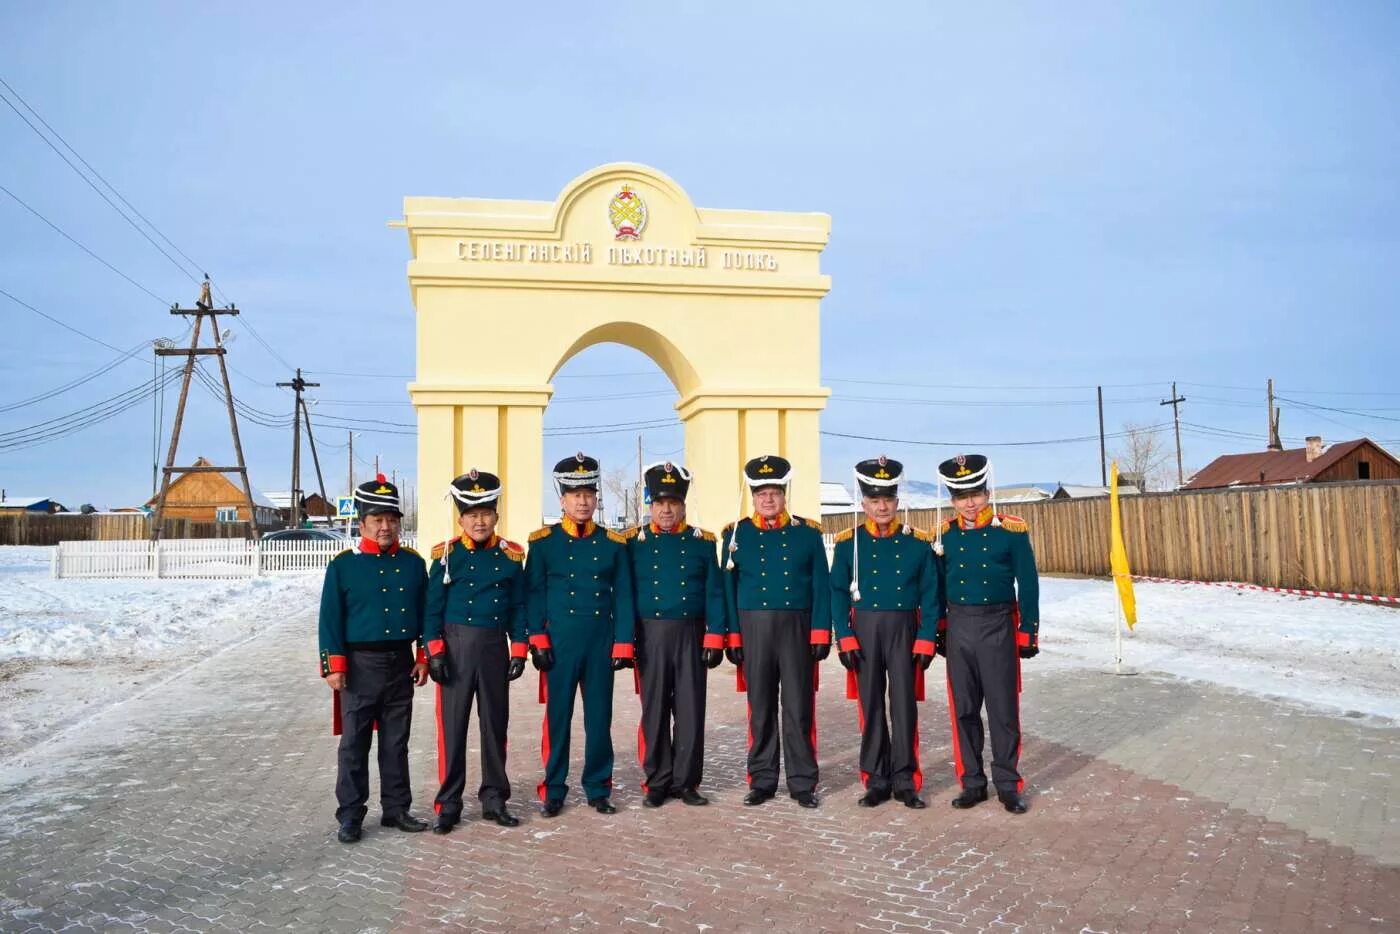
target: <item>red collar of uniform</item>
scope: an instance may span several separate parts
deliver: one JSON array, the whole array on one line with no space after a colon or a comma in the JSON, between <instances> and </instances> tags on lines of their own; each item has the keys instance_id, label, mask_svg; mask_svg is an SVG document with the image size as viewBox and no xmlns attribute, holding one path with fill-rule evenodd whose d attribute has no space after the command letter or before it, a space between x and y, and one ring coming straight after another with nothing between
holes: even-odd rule
<instances>
[{"instance_id":1,"label":"red collar of uniform","mask_svg":"<svg viewBox=\"0 0 1400 934\"><path fill-rule=\"evenodd\" d=\"M583 538L593 534L596 528L596 524L590 519L581 525L567 516L561 518L560 525L570 537L579 538Z\"/></svg>"},{"instance_id":2,"label":"red collar of uniform","mask_svg":"<svg viewBox=\"0 0 1400 934\"><path fill-rule=\"evenodd\" d=\"M464 534L460 539L468 551L483 550L487 550L496 547L499 543L499 538L494 532L485 543L478 543L468 535Z\"/></svg>"},{"instance_id":3,"label":"red collar of uniform","mask_svg":"<svg viewBox=\"0 0 1400 934\"><path fill-rule=\"evenodd\" d=\"M668 534L680 534L686 531L687 527L686 523L682 520L674 528L669 531L661 529L654 521L649 521L648 526L650 532L657 535Z\"/></svg>"},{"instance_id":4,"label":"red collar of uniform","mask_svg":"<svg viewBox=\"0 0 1400 934\"><path fill-rule=\"evenodd\" d=\"M782 511L775 517L771 520L765 519L755 512L751 517L751 521L756 528L763 530L780 529L787 525L790 521L790 516L786 511Z\"/></svg>"},{"instance_id":5,"label":"red collar of uniform","mask_svg":"<svg viewBox=\"0 0 1400 934\"><path fill-rule=\"evenodd\" d=\"M987 526L995 515L990 505L986 505L978 514L974 523L970 527L960 514L958 517L958 522L959 528L965 530L969 528L979 529Z\"/></svg>"},{"instance_id":6,"label":"red collar of uniform","mask_svg":"<svg viewBox=\"0 0 1400 934\"><path fill-rule=\"evenodd\" d=\"M380 553L395 554L399 550L400 544L397 539L385 548L381 548L375 540L362 537L359 544L359 551L363 554L382 554Z\"/></svg>"},{"instance_id":7,"label":"red collar of uniform","mask_svg":"<svg viewBox=\"0 0 1400 934\"><path fill-rule=\"evenodd\" d=\"M864 528L871 537L878 538L892 537L899 528L899 522L892 520L889 524L887 530L883 532L880 531L878 525L871 519L867 518L863 524Z\"/></svg>"}]
</instances>

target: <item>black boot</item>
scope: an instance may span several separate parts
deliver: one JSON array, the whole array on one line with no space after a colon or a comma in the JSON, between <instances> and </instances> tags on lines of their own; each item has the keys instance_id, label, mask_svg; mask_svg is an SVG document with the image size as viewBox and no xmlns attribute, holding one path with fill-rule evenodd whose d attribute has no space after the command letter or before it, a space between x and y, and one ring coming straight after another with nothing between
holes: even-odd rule
<instances>
[{"instance_id":1,"label":"black boot","mask_svg":"<svg viewBox=\"0 0 1400 934\"><path fill-rule=\"evenodd\" d=\"M917 794L913 789L907 789L895 793L894 797L908 808L915 809L922 809L927 807L926 802L921 798Z\"/></svg>"},{"instance_id":2,"label":"black boot","mask_svg":"<svg viewBox=\"0 0 1400 934\"><path fill-rule=\"evenodd\" d=\"M998 799L1007 811L1014 814L1025 814L1028 810L1028 804L1024 797L1015 791L1006 791L998 790Z\"/></svg>"},{"instance_id":3,"label":"black boot","mask_svg":"<svg viewBox=\"0 0 1400 934\"><path fill-rule=\"evenodd\" d=\"M776 793L772 791L755 789L749 792L743 800L744 805L749 806L753 806L760 805L773 798Z\"/></svg>"},{"instance_id":4,"label":"black boot","mask_svg":"<svg viewBox=\"0 0 1400 934\"><path fill-rule=\"evenodd\" d=\"M439 815L436 819L431 829L434 834L440 835L444 835L451 832L457 824L459 820L443 815Z\"/></svg>"},{"instance_id":5,"label":"black boot","mask_svg":"<svg viewBox=\"0 0 1400 934\"><path fill-rule=\"evenodd\" d=\"M543 817L550 818L558 816L562 811L564 804L563 799L548 799L543 806L541 812Z\"/></svg>"},{"instance_id":6,"label":"black boot","mask_svg":"<svg viewBox=\"0 0 1400 934\"><path fill-rule=\"evenodd\" d=\"M967 809L986 801L988 797L986 786L978 788L966 788L950 802L954 808Z\"/></svg>"},{"instance_id":7,"label":"black boot","mask_svg":"<svg viewBox=\"0 0 1400 934\"><path fill-rule=\"evenodd\" d=\"M385 816L381 818L381 826L394 827L401 831L414 833L428 830L430 826L429 822L413 816L405 812L393 817Z\"/></svg>"},{"instance_id":8,"label":"black boot","mask_svg":"<svg viewBox=\"0 0 1400 934\"><path fill-rule=\"evenodd\" d=\"M347 844L357 842L362 838L362 822L354 820L345 820L340 825L337 834L337 838L339 842Z\"/></svg>"},{"instance_id":9,"label":"black boot","mask_svg":"<svg viewBox=\"0 0 1400 934\"><path fill-rule=\"evenodd\" d=\"M790 796L802 807L808 809L818 808L819 802L814 792L808 791L795 793Z\"/></svg>"},{"instance_id":10,"label":"black boot","mask_svg":"<svg viewBox=\"0 0 1400 934\"><path fill-rule=\"evenodd\" d=\"M504 806L492 809L483 809L482 815L482 819L486 821L493 821L500 826L505 827L514 827L520 825L520 820L506 810Z\"/></svg>"},{"instance_id":11,"label":"black boot","mask_svg":"<svg viewBox=\"0 0 1400 934\"><path fill-rule=\"evenodd\" d=\"M648 808L658 808L664 804L668 796L666 793L656 789L652 789L647 791L644 798L643 805Z\"/></svg>"},{"instance_id":12,"label":"black boot","mask_svg":"<svg viewBox=\"0 0 1400 934\"><path fill-rule=\"evenodd\" d=\"M871 808L876 807L890 799L890 793L885 790L870 789L858 801L859 807Z\"/></svg>"},{"instance_id":13,"label":"black boot","mask_svg":"<svg viewBox=\"0 0 1400 934\"><path fill-rule=\"evenodd\" d=\"M616 813L616 807L612 804L607 796L602 796L588 800L588 804L601 814L612 814Z\"/></svg>"},{"instance_id":14,"label":"black boot","mask_svg":"<svg viewBox=\"0 0 1400 934\"><path fill-rule=\"evenodd\" d=\"M676 793L673 793L673 797L677 797L685 804L691 806L704 806L709 804L709 799L693 788L685 788Z\"/></svg>"}]
</instances>

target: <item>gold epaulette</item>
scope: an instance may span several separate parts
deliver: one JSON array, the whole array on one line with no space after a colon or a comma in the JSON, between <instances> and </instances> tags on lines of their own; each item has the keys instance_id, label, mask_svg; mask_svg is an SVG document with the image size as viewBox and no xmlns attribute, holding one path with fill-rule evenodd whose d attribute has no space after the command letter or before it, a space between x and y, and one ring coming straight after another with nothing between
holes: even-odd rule
<instances>
[{"instance_id":1,"label":"gold epaulette","mask_svg":"<svg viewBox=\"0 0 1400 934\"><path fill-rule=\"evenodd\" d=\"M846 529L835 534L834 543L839 543L851 540L854 536L854 529Z\"/></svg>"},{"instance_id":2,"label":"gold epaulette","mask_svg":"<svg viewBox=\"0 0 1400 934\"><path fill-rule=\"evenodd\" d=\"M700 528L695 528L695 531L702 540L712 543L716 541L716 536L715 534Z\"/></svg>"},{"instance_id":3,"label":"gold epaulette","mask_svg":"<svg viewBox=\"0 0 1400 934\"><path fill-rule=\"evenodd\" d=\"M413 547L402 545L401 544L400 549L408 553L421 558L421 553L417 552Z\"/></svg>"},{"instance_id":4,"label":"gold epaulette","mask_svg":"<svg viewBox=\"0 0 1400 934\"><path fill-rule=\"evenodd\" d=\"M957 518L953 517L945 520L943 520L940 530L941 534L947 534L957 522Z\"/></svg>"},{"instance_id":5,"label":"gold epaulette","mask_svg":"<svg viewBox=\"0 0 1400 934\"><path fill-rule=\"evenodd\" d=\"M1017 516L1006 514L997 514L1001 522L1001 527L1011 532L1028 533L1028 522L1024 519Z\"/></svg>"},{"instance_id":6,"label":"gold epaulette","mask_svg":"<svg viewBox=\"0 0 1400 934\"><path fill-rule=\"evenodd\" d=\"M513 542L502 538L500 541L500 548L507 557L514 561L523 561L525 555L525 551L523 547Z\"/></svg>"},{"instance_id":7,"label":"gold epaulette","mask_svg":"<svg viewBox=\"0 0 1400 934\"><path fill-rule=\"evenodd\" d=\"M439 560L447 548L459 541L461 537L457 537L445 542L440 542L432 547L431 554L431 560Z\"/></svg>"},{"instance_id":8,"label":"gold epaulette","mask_svg":"<svg viewBox=\"0 0 1400 934\"><path fill-rule=\"evenodd\" d=\"M552 526L545 526L530 534L527 541L531 543L547 537L552 532Z\"/></svg>"},{"instance_id":9,"label":"gold epaulette","mask_svg":"<svg viewBox=\"0 0 1400 934\"><path fill-rule=\"evenodd\" d=\"M914 527L910 527L911 534L918 540L922 542L929 542L934 539L934 535L927 531Z\"/></svg>"},{"instance_id":10,"label":"gold epaulette","mask_svg":"<svg viewBox=\"0 0 1400 934\"><path fill-rule=\"evenodd\" d=\"M621 532L625 540L630 540L636 537L640 531L640 527L632 527Z\"/></svg>"},{"instance_id":11,"label":"gold epaulette","mask_svg":"<svg viewBox=\"0 0 1400 934\"><path fill-rule=\"evenodd\" d=\"M615 543L625 545L629 539L625 535L612 529L606 529L607 538Z\"/></svg>"},{"instance_id":12,"label":"gold epaulette","mask_svg":"<svg viewBox=\"0 0 1400 934\"><path fill-rule=\"evenodd\" d=\"M735 528L737 524L736 522L729 522L724 528L721 534L728 537Z\"/></svg>"}]
</instances>

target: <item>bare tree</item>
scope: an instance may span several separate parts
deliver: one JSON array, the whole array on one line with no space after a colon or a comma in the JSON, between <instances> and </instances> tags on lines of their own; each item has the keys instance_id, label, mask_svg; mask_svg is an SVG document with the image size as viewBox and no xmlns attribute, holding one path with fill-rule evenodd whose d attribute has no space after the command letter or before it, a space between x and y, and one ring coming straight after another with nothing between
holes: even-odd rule
<instances>
[{"instance_id":1,"label":"bare tree","mask_svg":"<svg viewBox=\"0 0 1400 934\"><path fill-rule=\"evenodd\" d=\"M626 470L619 466L606 471L603 476L603 491L607 498L606 509L611 510L615 520L625 522L629 520L631 509L629 508L633 498L633 486Z\"/></svg>"},{"instance_id":2,"label":"bare tree","mask_svg":"<svg viewBox=\"0 0 1400 934\"><path fill-rule=\"evenodd\" d=\"M1119 462L1120 476L1126 479L1130 475L1143 493L1155 489L1171 489L1172 477L1168 465L1172 453L1160 429L1136 423L1124 423L1119 446L1112 456Z\"/></svg>"}]
</instances>

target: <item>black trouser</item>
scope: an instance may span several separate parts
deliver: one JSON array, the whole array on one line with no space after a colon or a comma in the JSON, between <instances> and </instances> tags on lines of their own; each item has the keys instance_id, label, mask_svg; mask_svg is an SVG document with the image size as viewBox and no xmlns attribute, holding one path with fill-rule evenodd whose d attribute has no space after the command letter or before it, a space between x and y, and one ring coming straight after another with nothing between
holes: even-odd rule
<instances>
[{"instance_id":1,"label":"black trouser","mask_svg":"<svg viewBox=\"0 0 1400 934\"><path fill-rule=\"evenodd\" d=\"M749 713L748 782L754 790L774 792L777 786L781 751L786 767L787 788L793 794L813 791L818 781L815 710L815 665L811 653L811 615L809 610L740 610L738 614L743 646ZM780 693L782 728L780 745L778 726Z\"/></svg>"},{"instance_id":2,"label":"black trouser","mask_svg":"<svg viewBox=\"0 0 1400 934\"><path fill-rule=\"evenodd\" d=\"M862 780L868 790L886 793L922 789L922 777L918 757L918 726L915 696L915 667L912 651L917 620L915 611L857 611L852 620L852 627L864 656L857 673L861 742L859 763ZM886 692L888 688L888 724L886 720Z\"/></svg>"},{"instance_id":3,"label":"black trouser","mask_svg":"<svg viewBox=\"0 0 1400 934\"><path fill-rule=\"evenodd\" d=\"M408 811L412 800L408 763L408 751L414 688L412 677L414 659L411 647L382 650L351 650L347 652L346 686L341 692L342 733L338 751L338 771L336 787L338 821L365 819L369 795L368 759L376 722L378 726L378 759L382 810L385 817L395 817Z\"/></svg>"},{"instance_id":4,"label":"black trouser","mask_svg":"<svg viewBox=\"0 0 1400 934\"><path fill-rule=\"evenodd\" d=\"M949 605L947 614L946 667L956 772L964 789L984 788L987 784L982 757L984 736L980 709L985 703L992 744L992 780L998 791L1020 791L1024 783L1017 770L1021 741L1019 714L1020 664L1015 637L1014 603L983 606Z\"/></svg>"},{"instance_id":5,"label":"black trouser","mask_svg":"<svg viewBox=\"0 0 1400 934\"><path fill-rule=\"evenodd\" d=\"M701 655L704 626L703 620L642 620L638 658L641 686L642 717L638 735L639 755L644 774L643 791L666 793L699 786L702 777L706 691L706 672Z\"/></svg>"},{"instance_id":6,"label":"black trouser","mask_svg":"<svg viewBox=\"0 0 1400 934\"><path fill-rule=\"evenodd\" d=\"M484 811L498 811L511 794L505 767L509 710L507 680L509 657L505 632L497 627L479 627L448 622L443 629L451 678L437 687L438 771L440 786L434 805L436 813L453 821L461 817L466 776L467 737L473 699L477 699L481 752L481 781L477 796Z\"/></svg>"}]
</instances>

